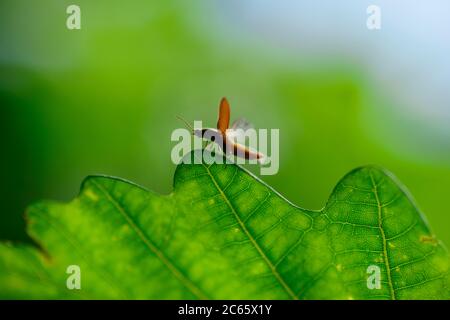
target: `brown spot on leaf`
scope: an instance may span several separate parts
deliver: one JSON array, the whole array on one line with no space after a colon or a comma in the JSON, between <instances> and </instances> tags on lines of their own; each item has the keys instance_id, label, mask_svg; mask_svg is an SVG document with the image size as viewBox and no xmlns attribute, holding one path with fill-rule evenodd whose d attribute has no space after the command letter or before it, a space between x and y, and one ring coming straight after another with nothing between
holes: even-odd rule
<instances>
[{"instance_id":1,"label":"brown spot on leaf","mask_svg":"<svg viewBox=\"0 0 450 320\"><path fill-rule=\"evenodd\" d=\"M424 235L420 237L420 241L424 243L432 244L433 245L437 245L438 242L435 236L434 235L432 236L426 236Z\"/></svg>"}]
</instances>

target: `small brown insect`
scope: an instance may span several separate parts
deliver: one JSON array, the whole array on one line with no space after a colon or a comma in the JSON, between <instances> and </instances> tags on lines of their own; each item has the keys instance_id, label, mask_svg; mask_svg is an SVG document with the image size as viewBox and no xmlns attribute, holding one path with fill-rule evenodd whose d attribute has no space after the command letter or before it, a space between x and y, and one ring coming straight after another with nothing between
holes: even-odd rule
<instances>
[{"instance_id":1,"label":"small brown insect","mask_svg":"<svg viewBox=\"0 0 450 320\"><path fill-rule=\"evenodd\" d=\"M235 142L235 140L239 133L251 128L251 125L243 119L237 119L229 129L230 117L230 105L225 97L221 99L219 107L219 115L217 124L217 128L193 129L193 134L208 141L219 145L225 154L232 154L235 156L251 160L256 160L260 163L264 163L266 158L264 154L253 150L242 144Z\"/></svg>"}]
</instances>

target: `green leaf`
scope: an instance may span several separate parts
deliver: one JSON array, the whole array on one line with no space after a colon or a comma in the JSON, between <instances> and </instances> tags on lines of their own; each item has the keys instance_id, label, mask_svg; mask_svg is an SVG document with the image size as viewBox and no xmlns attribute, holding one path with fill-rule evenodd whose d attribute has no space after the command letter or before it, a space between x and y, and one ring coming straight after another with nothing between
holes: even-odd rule
<instances>
[{"instance_id":1,"label":"green leaf","mask_svg":"<svg viewBox=\"0 0 450 320\"><path fill-rule=\"evenodd\" d=\"M102 176L89 177L84 181L79 196L69 203L43 202L31 206L27 211L28 232L40 248L24 245L0 244L0 298L73 298L204 299L450 299L449 254L431 232L424 218L407 193L390 173L375 167L363 167L350 172L336 186L325 208L320 211L305 210L296 206L240 167L230 164L181 164L176 169L173 192L169 195L159 195L124 180ZM79 265L81 272L81 290L70 290L66 287L67 269L71 265ZM380 289L368 289L369 266L380 271Z\"/></svg>"}]
</instances>

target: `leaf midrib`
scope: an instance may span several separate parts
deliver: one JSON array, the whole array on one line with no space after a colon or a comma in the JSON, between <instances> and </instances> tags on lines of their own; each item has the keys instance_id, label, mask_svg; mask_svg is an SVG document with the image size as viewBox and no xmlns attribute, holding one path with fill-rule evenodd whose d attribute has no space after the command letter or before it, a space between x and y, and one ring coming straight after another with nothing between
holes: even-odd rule
<instances>
[{"instance_id":1,"label":"leaf midrib","mask_svg":"<svg viewBox=\"0 0 450 320\"><path fill-rule=\"evenodd\" d=\"M124 207L111 196L108 190L107 190L100 184L93 180L91 181L100 191L104 193L107 198L124 218L126 221L135 232L148 249L154 253L159 259L171 272L193 295L200 299L208 299L208 297L188 278L168 259L162 251L153 244L151 240L146 236L142 230L134 221L131 217L126 211Z\"/></svg>"},{"instance_id":2,"label":"leaf midrib","mask_svg":"<svg viewBox=\"0 0 450 320\"><path fill-rule=\"evenodd\" d=\"M388 256L387 247L387 239L383 228L382 217L382 206L379 198L377 185L375 182L372 172L369 172L370 177L373 188L373 192L375 196L377 204L378 210L378 226L380 230L381 235L383 244L383 255L388 281L391 298L394 300L396 300L395 292L392 281L390 264Z\"/></svg>"},{"instance_id":3,"label":"leaf midrib","mask_svg":"<svg viewBox=\"0 0 450 320\"><path fill-rule=\"evenodd\" d=\"M299 299L297 296L285 281L276 269L276 268L261 248L256 240L247 228L245 224L237 213L234 207L224 192L219 185L209 169L209 167L202 163L203 166L210 177L213 183L217 189L232 212L235 218L244 232L245 234L257 251L269 268L277 280L290 297L295 300Z\"/></svg>"}]
</instances>

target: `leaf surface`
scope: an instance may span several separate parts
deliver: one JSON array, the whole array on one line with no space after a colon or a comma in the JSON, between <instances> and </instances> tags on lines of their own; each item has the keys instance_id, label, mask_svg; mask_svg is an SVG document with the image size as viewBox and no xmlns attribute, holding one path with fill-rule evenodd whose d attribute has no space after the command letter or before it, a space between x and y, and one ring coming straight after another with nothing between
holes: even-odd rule
<instances>
[{"instance_id":1,"label":"leaf surface","mask_svg":"<svg viewBox=\"0 0 450 320\"><path fill-rule=\"evenodd\" d=\"M0 244L0 298L122 299L450 299L449 256L444 246L433 235L425 219L404 189L390 173L375 167L364 167L351 171L336 186L323 211L306 210L292 204L271 188L238 166L230 164L203 164L179 164L174 177L174 191L169 195L159 195L124 180L99 176L89 177L84 181L79 195L69 203L39 202L27 210L28 232L40 247L6 243ZM69 265L79 265L81 272L81 290L69 290L65 284L69 276L66 272ZM369 267L380 271L380 289L368 289L368 279L372 274Z\"/></svg>"}]
</instances>

